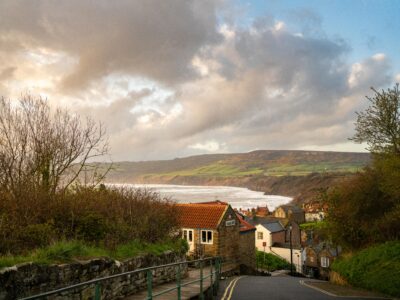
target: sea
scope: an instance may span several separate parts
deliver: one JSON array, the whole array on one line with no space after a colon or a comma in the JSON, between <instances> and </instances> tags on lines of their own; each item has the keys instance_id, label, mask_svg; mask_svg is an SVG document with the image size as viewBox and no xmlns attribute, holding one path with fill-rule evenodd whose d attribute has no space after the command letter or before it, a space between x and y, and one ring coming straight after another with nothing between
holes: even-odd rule
<instances>
[{"instance_id":1,"label":"sea","mask_svg":"<svg viewBox=\"0 0 400 300\"><path fill-rule=\"evenodd\" d=\"M267 206L270 211L281 205L291 202L292 198L278 195L266 195L262 192L250 190L246 188L223 186L194 186L180 185L158 184L111 184L114 186L133 188L141 188L150 190L159 193L162 197L166 197L179 203L193 203L218 200L228 202L233 208L250 209L259 206Z\"/></svg>"}]
</instances>

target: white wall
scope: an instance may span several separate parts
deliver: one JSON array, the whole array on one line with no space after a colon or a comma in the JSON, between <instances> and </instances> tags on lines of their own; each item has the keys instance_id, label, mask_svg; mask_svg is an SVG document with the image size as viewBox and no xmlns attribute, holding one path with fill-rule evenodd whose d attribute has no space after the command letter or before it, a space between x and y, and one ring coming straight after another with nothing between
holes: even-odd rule
<instances>
[{"instance_id":1,"label":"white wall","mask_svg":"<svg viewBox=\"0 0 400 300\"><path fill-rule=\"evenodd\" d=\"M263 242L266 242L265 252L270 252L270 248L272 243L272 238L269 231L263 226L259 224L254 227L256 227L255 240L255 245L258 251L264 251ZM258 239L258 232L262 232L263 234L263 239Z\"/></svg>"}]
</instances>

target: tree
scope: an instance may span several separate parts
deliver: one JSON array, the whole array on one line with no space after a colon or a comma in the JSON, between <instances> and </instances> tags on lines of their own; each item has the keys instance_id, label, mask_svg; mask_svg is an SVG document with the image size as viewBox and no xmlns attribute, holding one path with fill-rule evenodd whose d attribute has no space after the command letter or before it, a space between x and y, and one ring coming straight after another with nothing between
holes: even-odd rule
<instances>
[{"instance_id":1,"label":"tree","mask_svg":"<svg viewBox=\"0 0 400 300\"><path fill-rule=\"evenodd\" d=\"M16 196L28 188L37 188L46 193L53 194L59 190L63 191L79 178L79 176L85 169L95 167L90 163L94 158L108 154L108 146L105 136L105 131L102 124L98 124L89 118L83 123L78 116L61 109L52 110L46 100L27 95L15 103L2 97L0 101L0 187ZM96 173L92 169L92 174Z\"/></svg>"},{"instance_id":2,"label":"tree","mask_svg":"<svg viewBox=\"0 0 400 300\"><path fill-rule=\"evenodd\" d=\"M368 151L369 149L372 153L385 154L393 154L399 157L400 153L400 96L399 85L397 84L391 89L383 90L380 92L373 88L371 88L376 94L372 97L366 97L372 104L363 112L357 112L356 133L351 139L358 143L366 142L369 146Z\"/></svg>"}]
</instances>

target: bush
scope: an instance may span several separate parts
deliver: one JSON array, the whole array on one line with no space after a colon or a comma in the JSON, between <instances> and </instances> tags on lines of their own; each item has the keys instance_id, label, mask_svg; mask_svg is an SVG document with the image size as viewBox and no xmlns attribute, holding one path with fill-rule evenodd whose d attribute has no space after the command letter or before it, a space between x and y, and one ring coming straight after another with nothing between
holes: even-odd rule
<instances>
[{"instance_id":1,"label":"bush","mask_svg":"<svg viewBox=\"0 0 400 300\"><path fill-rule=\"evenodd\" d=\"M344 277L351 284L355 286L380 292L394 296L400 296L400 241L394 241L367 248L352 255L352 256L339 259L332 264L332 269Z\"/></svg>"},{"instance_id":2,"label":"bush","mask_svg":"<svg viewBox=\"0 0 400 300\"><path fill-rule=\"evenodd\" d=\"M166 240L177 228L177 219L174 204L152 192L144 190L122 189L113 188L99 189L79 187L64 193L57 193L51 196L39 192L35 193L30 191L16 199L0 189L0 255L9 253L17 255L36 248L48 245L55 241L80 239L91 245L101 245L113 251L119 245L135 240L145 243L156 243Z\"/></svg>"},{"instance_id":3,"label":"bush","mask_svg":"<svg viewBox=\"0 0 400 300\"><path fill-rule=\"evenodd\" d=\"M364 172L356 175L351 179L344 182L333 190L328 193L327 202L329 208L326 221L329 233L336 244L339 244L346 248L353 249L361 249L367 246L392 240L396 240L400 238L400 233L398 229L400 225L400 198L394 193L389 193L388 185L383 184L389 173L385 172L378 168L367 168Z\"/></svg>"},{"instance_id":4,"label":"bush","mask_svg":"<svg viewBox=\"0 0 400 300\"><path fill-rule=\"evenodd\" d=\"M283 259L270 253L265 253L261 251L257 251L256 257L257 265L257 266L261 268L266 269L269 271L282 270L282 269L289 270L290 268L290 263Z\"/></svg>"},{"instance_id":5,"label":"bush","mask_svg":"<svg viewBox=\"0 0 400 300\"><path fill-rule=\"evenodd\" d=\"M30 224L24 228L20 228L16 234L16 238L21 249L31 249L45 246L50 244L55 238L55 232L53 226L47 223L42 224Z\"/></svg>"}]
</instances>

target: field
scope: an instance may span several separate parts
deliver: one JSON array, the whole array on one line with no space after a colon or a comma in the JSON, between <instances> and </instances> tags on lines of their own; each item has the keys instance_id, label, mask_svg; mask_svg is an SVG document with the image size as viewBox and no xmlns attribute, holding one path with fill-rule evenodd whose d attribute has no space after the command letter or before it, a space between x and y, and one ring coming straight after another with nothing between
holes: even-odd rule
<instances>
[{"instance_id":1,"label":"field","mask_svg":"<svg viewBox=\"0 0 400 300\"><path fill-rule=\"evenodd\" d=\"M139 179L146 180L156 179L162 177L167 178L171 178L179 176L184 177L217 177L221 178L234 177L263 176L271 176L275 177L286 176L305 176L314 173L353 173L358 171L368 164L370 158L368 153L354 153L307 151L293 151L261 150L247 153L229 154L218 154L194 156L169 160L137 162L118 162L114 164L114 169L110 173L107 179L114 182L132 182Z\"/></svg>"}]
</instances>

